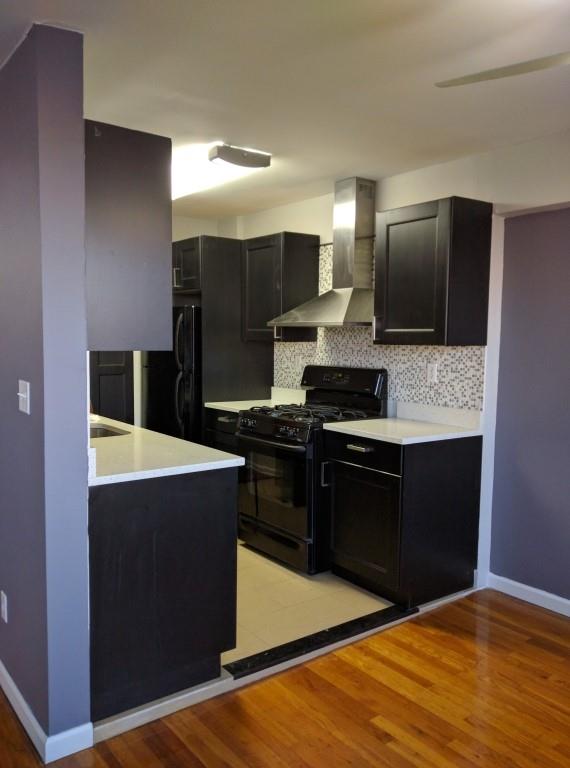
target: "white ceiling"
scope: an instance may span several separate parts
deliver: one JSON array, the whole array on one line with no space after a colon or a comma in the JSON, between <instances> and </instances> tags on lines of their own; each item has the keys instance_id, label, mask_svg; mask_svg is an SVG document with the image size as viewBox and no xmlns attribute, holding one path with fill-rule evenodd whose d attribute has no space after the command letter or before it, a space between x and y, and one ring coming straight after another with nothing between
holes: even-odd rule
<instances>
[{"instance_id":1,"label":"white ceiling","mask_svg":"<svg viewBox=\"0 0 570 768\"><path fill-rule=\"evenodd\" d=\"M215 218L262 209L331 191L334 179L356 174L376 178L561 131L570 127L570 66L453 89L436 89L433 82L570 49L570 1L563 0L2 0L0 7L0 61L8 55L33 20L82 30L85 34L85 111L87 117L173 137L174 145L219 140L273 152L272 168L226 186L175 201L175 211L181 215Z\"/></svg>"}]
</instances>

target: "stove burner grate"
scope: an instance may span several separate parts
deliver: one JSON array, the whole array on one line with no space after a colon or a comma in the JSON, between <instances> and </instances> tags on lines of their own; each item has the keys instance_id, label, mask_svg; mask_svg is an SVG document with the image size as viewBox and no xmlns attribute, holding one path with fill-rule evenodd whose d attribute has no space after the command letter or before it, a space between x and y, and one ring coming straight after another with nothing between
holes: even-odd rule
<instances>
[{"instance_id":1,"label":"stove burner grate","mask_svg":"<svg viewBox=\"0 0 570 768\"><path fill-rule=\"evenodd\" d=\"M274 407L268 406L255 406L250 409L250 412L257 413L274 418L290 419L296 421L306 423L324 423L330 421L335 421L354 420L367 418L371 415L362 410L331 405L294 405L282 404Z\"/></svg>"}]
</instances>

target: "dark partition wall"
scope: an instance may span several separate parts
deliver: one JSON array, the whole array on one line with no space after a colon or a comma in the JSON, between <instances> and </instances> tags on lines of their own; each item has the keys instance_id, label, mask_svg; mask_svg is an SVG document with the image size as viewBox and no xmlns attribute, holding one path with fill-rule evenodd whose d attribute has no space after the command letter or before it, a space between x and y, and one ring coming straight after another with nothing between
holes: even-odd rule
<instances>
[{"instance_id":1,"label":"dark partition wall","mask_svg":"<svg viewBox=\"0 0 570 768\"><path fill-rule=\"evenodd\" d=\"M493 503L491 569L493 573L570 599L570 569L568 563L570 539L570 497L569 486L570 425L570 213L568 209L512 218L506 221L500 358Z\"/></svg>"}]
</instances>

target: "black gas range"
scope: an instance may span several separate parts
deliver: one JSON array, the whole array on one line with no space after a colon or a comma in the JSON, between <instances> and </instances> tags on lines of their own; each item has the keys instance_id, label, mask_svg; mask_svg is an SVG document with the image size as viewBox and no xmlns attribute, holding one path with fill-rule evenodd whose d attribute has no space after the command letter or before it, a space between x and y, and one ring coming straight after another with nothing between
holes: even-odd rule
<instances>
[{"instance_id":1,"label":"black gas range","mask_svg":"<svg viewBox=\"0 0 570 768\"><path fill-rule=\"evenodd\" d=\"M305 367L301 384L307 388L305 404L255 408L240 412L238 423L238 446L246 461L239 488L239 536L250 546L304 572L311 573L326 570L330 567L330 491L324 475L322 428L324 423L386 417L387 401L387 371L383 369L363 369L311 365Z\"/></svg>"}]
</instances>

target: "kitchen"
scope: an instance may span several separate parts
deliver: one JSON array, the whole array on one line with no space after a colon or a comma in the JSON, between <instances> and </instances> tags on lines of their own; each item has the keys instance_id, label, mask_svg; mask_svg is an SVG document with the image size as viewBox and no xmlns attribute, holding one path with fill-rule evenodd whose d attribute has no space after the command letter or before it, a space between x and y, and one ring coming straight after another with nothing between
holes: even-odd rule
<instances>
[{"instance_id":1,"label":"kitchen","mask_svg":"<svg viewBox=\"0 0 570 768\"><path fill-rule=\"evenodd\" d=\"M2 416L9 434L18 435L13 454L2 453L3 477L11 495L3 497L3 509L39 510L41 505L35 497L43 488L41 467L50 466L43 507L47 524L44 544L50 544L44 554L48 565L42 574L40 527L24 515L21 522L3 518L2 554L0 569L1 588L9 597L8 620L0 624L0 649L2 658L38 718L45 733L55 734L90 723L86 627L85 574L81 567L87 556L82 516L77 514L87 477L86 458L81 444L80 410L85 413L84 396L78 397L73 387L83 376L78 350L106 348L99 344L81 342L81 265L64 256L82 249L79 223L73 246L41 251L47 279L37 282L33 243L34 227L27 224L9 232L18 249L20 263L11 261L2 288L5 370L17 371L32 389L20 391L22 401L32 391L32 413L14 416L8 406ZM431 418L440 423L446 418L444 408L455 409L451 423L484 435L477 584L514 590L508 579L524 583L524 572L497 570L497 553L491 559L490 544L495 399L497 395L504 213L508 211L526 211L529 207L559 204L568 199L561 173L566 144L565 133L546 139L518 136L523 143L504 150L495 148L467 163L445 156L443 164L381 178L376 207L380 212L433 200L446 200L454 195L496 202L492 236L488 343L465 347L425 346L371 344L369 328L317 330L317 341L275 342L273 385L283 389L298 389L306 365L388 370L388 401L413 404L395 415L420 421L429 405ZM233 219L226 209L221 218L209 219L206 228L197 224L206 217L203 207L190 219L188 210L180 209L175 242L205 233L241 241L283 232L306 232L321 236L320 263L331 263L333 205L332 192L307 186L303 203L267 198L267 208L247 209ZM166 349L166 337L172 339L171 228L173 223L166 214L160 218L161 243L167 238L168 249L161 245L161 271L155 290L145 295L145 282L116 281L108 275L98 297L102 314L112 319L122 300L124 315L110 323L118 349ZM81 222L81 166L77 125L84 117L78 108L65 163L40 166L46 173L42 183L69 191L72 187L60 187L56 169L77 168L77 194L65 197L67 211L54 210L40 194L44 236L53 221L53 235L69 243L70 219ZM43 690L28 673L33 657L42 665L41 631L28 632L30 622L42 622L42 597L32 584L44 585L50 620L46 629L50 650L49 701L42 700ZM153 301L163 307L168 300L169 312L163 316L157 347L145 338L134 339L137 329L150 331ZM7 211L14 205L14 220L23 215L16 201L36 194L19 189L32 178L20 173L13 198L6 199ZM15 579L11 551L21 557L25 551L37 554L26 558L34 578ZM362 161L345 165L335 178L349 178L351 173L380 178ZM45 323L38 336L37 314L20 311L39 290ZM43 99L41 115L66 92L79 93L78 81L70 78L69 87ZM45 367L27 369L41 358L34 345L37 337L44 341ZM65 129L66 109L38 124L40 128L57 118ZM12 157L19 157L12 134L3 137L6 150L13 146ZM555 594L558 589L541 578L529 581ZM373 436L360 434L349 438L362 448ZM212 468L214 472L237 473L240 465ZM122 441L125 435L99 438L101 444ZM516 524L504 534L506 546L518 530ZM22 466L28 466L27 483L17 481ZM62 412L66 414L67 440L62 440ZM181 473L192 484L202 472ZM134 334L130 340L118 338L127 326ZM104 469L103 451L99 451L96 472ZM19 269L26 269L28 276L23 292ZM141 298L136 316L131 313L137 293ZM40 393L46 410L46 421L38 400L34 394ZM463 412L465 423L458 425L456 410ZM133 370L134 385L140 387L136 365ZM333 440L334 430L324 429L327 440ZM74 676L78 683L70 687L65 680ZM37 444L44 448L45 460L37 453ZM18 348L30 352L24 362ZM64 481L65 499L57 498ZM6 243L5 254L11 254L12 243ZM62 286L77 286L77 290L61 290ZM39 390L46 374L46 391ZM59 215L66 225L55 226ZM192 466L190 455L182 467ZM330 191L334 176L326 179ZM45 61L46 73L54 63ZM153 133L153 125L140 126ZM21 547L24 538L32 548ZM139 230L145 223L135 218ZM133 412L143 404L133 402ZM163 176L160 181L163 190L167 187ZM540 558L547 566L552 558ZM216 398L205 402L228 402ZM330 479L325 468L324 483ZM137 321L128 326L133 315Z\"/></svg>"},{"instance_id":2,"label":"kitchen","mask_svg":"<svg viewBox=\"0 0 570 768\"><path fill-rule=\"evenodd\" d=\"M239 679L405 617L426 603L473 587L476 562L481 444L476 393L469 402L451 402L470 409L418 406L428 385L427 366L408 403L393 396L404 387L389 356L391 348L409 365L416 345L432 361L441 342L454 356L479 359L486 339L487 297L492 205L456 198L376 215L376 183L358 177L336 182L334 220L332 245L320 245L318 236L298 233L267 234L247 241L203 235L173 243L173 352L144 352L136 356L140 369L127 375L117 364L117 353L91 353L93 421L139 412L142 427L243 457L246 466L238 469L237 615L230 598L237 590L227 572L216 602L222 611L215 621L227 622L224 645L216 645L224 671ZM168 686L138 691L134 698L105 696L106 705L93 707L95 721L120 716L128 709L158 698L220 676L220 665L192 677L169 678ZM373 349L372 328L379 335L384 302L398 316L397 346L378 336L385 365L364 365L356 350L357 338L367 357ZM92 593L92 625L106 638L113 637L110 609L96 596L112 589L110 583ZM403 243L412 270L398 275L402 247L393 236L394 252L373 245L387 242L382 230L405 225L413 233ZM339 365L334 350L323 366L317 355L330 336L342 344L352 343L352 365ZM392 297L411 281L435 293L405 302L412 312L405 320ZM386 285L385 295L373 289L373 273L390 260L398 279ZM91 441L104 454L130 439L129 435ZM113 676L104 661L114 655L106 645L93 680ZM134 584L130 584L114 618L128 615ZM136 654L127 644L113 664L124 669ZM290 371L287 356L309 348L313 353ZM445 358L440 354L432 387L446 379ZM92 550L92 571L97 573L106 546ZM221 561L211 557L204 578L214 580ZM444 308L470 306L469 319ZM442 268L451 275L448 283L433 281ZM431 258L433 273L414 274ZM169 485L158 492L167 509ZM417 246L416 227L429 228ZM456 278L467 270L472 278L469 284ZM457 399L456 379L447 385ZM103 137L113 127L98 126ZM428 316L417 316L427 304ZM119 547L114 557L125 558Z\"/></svg>"}]
</instances>

